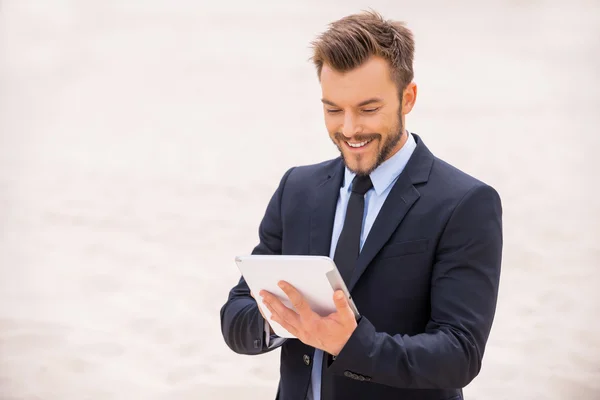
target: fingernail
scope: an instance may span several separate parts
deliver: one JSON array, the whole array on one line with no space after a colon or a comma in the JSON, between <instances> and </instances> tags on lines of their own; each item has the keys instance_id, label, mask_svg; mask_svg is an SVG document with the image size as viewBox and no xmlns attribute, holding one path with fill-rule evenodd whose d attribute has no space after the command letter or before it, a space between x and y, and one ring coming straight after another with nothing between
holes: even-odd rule
<instances>
[{"instance_id":1,"label":"fingernail","mask_svg":"<svg viewBox=\"0 0 600 400\"><path fill-rule=\"evenodd\" d=\"M336 298L339 300L342 300L344 296L343 293L339 292L336 294Z\"/></svg>"}]
</instances>

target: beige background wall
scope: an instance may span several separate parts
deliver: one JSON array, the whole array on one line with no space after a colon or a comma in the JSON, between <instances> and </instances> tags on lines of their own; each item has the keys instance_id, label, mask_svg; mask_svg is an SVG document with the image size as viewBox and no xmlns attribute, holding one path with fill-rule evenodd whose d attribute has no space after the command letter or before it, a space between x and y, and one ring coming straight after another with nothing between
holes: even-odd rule
<instances>
[{"instance_id":1,"label":"beige background wall","mask_svg":"<svg viewBox=\"0 0 600 400\"><path fill-rule=\"evenodd\" d=\"M257 357L238 356L226 348L220 335L218 311L239 275L232 258L248 251L256 244L258 223L282 173L289 167L337 156L323 126L318 82L309 61L309 43L332 20L370 6L392 18L406 20L418 42L415 68L420 98L406 122L437 155L496 187L502 195L505 213L505 247L501 292L495 323L480 376L465 390L470 400L537 399L551 400L600 398L600 248L598 244L600 213L597 196L600 107L600 4L596 1L370 1L222 1L218 2L5 0L0 5L0 399L266 399L273 395L278 377L278 353Z\"/></svg>"}]
</instances>

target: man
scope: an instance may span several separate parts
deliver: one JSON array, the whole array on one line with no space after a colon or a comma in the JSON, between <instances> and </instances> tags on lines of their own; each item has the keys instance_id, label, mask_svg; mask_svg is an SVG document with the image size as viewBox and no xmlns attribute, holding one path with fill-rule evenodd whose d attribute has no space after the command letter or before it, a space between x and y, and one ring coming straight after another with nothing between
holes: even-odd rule
<instances>
[{"instance_id":1,"label":"man","mask_svg":"<svg viewBox=\"0 0 600 400\"><path fill-rule=\"evenodd\" d=\"M262 354L281 346L280 380L277 398L284 400L392 399L401 400L462 400L462 389L478 375L494 316L498 292L502 249L502 207L496 190L432 155L420 137L405 130L405 117L415 105L417 88L413 80L413 35L402 23L385 20L373 12L349 16L335 22L314 43L313 59L320 79L326 129L342 157L315 165L292 168L285 173L268 206L259 229L260 241L253 254L327 255L334 259L343 276L361 316L357 322L344 298L334 297L338 311L324 318L312 312L298 292L288 283L281 283L295 309L288 309L270 293L251 294L243 278L231 291L221 311L221 327L226 344L238 354ZM275 338L257 306L255 296L260 294L275 320L299 339Z\"/></svg>"}]
</instances>

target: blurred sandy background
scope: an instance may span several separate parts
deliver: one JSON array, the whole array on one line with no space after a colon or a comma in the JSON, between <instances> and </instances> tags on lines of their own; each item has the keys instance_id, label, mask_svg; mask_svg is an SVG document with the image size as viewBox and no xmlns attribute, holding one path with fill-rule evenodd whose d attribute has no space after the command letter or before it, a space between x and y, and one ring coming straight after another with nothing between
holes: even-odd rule
<instances>
[{"instance_id":1,"label":"blurred sandy background","mask_svg":"<svg viewBox=\"0 0 600 400\"><path fill-rule=\"evenodd\" d=\"M406 123L439 156L498 188L505 208L505 249L499 306L481 374L466 390L468 400L535 399L600 399L600 208L597 196L600 111L600 3L596 1L339 1L111 1L3 0L0 7L0 399L273 399L278 375L278 352L258 357L239 356L227 349L220 335L218 311L239 276L233 256L250 252L257 240L257 228L271 194L286 168L337 156L322 123L319 86L310 62L309 42L333 20L371 6L389 18L404 19L417 36L416 75L420 96Z\"/></svg>"}]
</instances>

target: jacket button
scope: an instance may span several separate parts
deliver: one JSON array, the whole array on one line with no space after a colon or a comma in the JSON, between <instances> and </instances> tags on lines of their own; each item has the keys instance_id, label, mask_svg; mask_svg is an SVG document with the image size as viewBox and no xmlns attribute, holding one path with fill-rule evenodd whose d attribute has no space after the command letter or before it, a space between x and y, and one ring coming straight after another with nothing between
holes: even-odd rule
<instances>
[{"instance_id":1,"label":"jacket button","mask_svg":"<svg viewBox=\"0 0 600 400\"><path fill-rule=\"evenodd\" d=\"M305 364L305 365L309 366L310 364L310 358L307 354L303 355L303 360Z\"/></svg>"}]
</instances>

